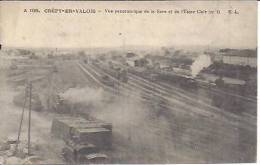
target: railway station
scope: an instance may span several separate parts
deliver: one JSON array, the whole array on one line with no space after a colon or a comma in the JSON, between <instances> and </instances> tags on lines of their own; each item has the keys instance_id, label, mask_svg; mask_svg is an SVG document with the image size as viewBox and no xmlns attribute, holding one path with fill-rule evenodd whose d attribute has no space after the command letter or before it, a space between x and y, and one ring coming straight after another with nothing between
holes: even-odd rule
<instances>
[{"instance_id":1,"label":"railway station","mask_svg":"<svg viewBox=\"0 0 260 165\"><path fill-rule=\"evenodd\" d=\"M0 165L5 164L114 164L207 164L252 163L257 162L257 57L256 19L257 5L253 1L242 3L235 1L210 2L206 1L190 2L185 1L137 2L68 2L63 1L54 3L24 2L0 2L0 32L1 36L0 55Z\"/></svg>"}]
</instances>

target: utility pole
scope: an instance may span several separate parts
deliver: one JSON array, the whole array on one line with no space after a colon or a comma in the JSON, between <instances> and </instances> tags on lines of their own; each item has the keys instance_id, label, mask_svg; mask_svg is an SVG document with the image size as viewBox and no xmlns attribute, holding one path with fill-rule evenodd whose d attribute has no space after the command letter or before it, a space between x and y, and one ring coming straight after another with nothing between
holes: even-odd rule
<instances>
[{"instance_id":1,"label":"utility pole","mask_svg":"<svg viewBox=\"0 0 260 165\"><path fill-rule=\"evenodd\" d=\"M20 140L21 130L22 130L22 126L24 115L25 108L27 97L28 90L27 92L28 88L29 87L25 87L25 95L23 107L22 111L21 120L20 121L18 135L16 144L15 151L16 152L17 151Z\"/></svg>"},{"instance_id":2,"label":"utility pole","mask_svg":"<svg viewBox=\"0 0 260 165\"><path fill-rule=\"evenodd\" d=\"M48 74L48 87L47 102L47 109L50 110L51 108L51 98L53 93L52 80L53 75L53 71L50 71Z\"/></svg>"},{"instance_id":3,"label":"utility pole","mask_svg":"<svg viewBox=\"0 0 260 165\"><path fill-rule=\"evenodd\" d=\"M28 125L29 123L28 128L28 155L30 155L30 148L31 134L30 135L31 131L30 133L31 129L31 110L32 102L31 104L32 98L32 84L30 81L29 86L29 121Z\"/></svg>"}]
</instances>

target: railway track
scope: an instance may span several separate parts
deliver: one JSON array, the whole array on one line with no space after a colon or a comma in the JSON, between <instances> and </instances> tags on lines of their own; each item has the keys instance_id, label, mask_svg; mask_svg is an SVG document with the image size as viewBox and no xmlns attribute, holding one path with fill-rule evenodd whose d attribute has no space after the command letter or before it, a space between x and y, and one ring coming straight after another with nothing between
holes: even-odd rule
<instances>
[{"instance_id":1,"label":"railway track","mask_svg":"<svg viewBox=\"0 0 260 165\"><path fill-rule=\"evenodd\" d=\"M182 101L189 101L190 104L195 106L199 106L199 108L206 109L208 109L215 113L216 112L221 114L219 115L226 115L226 117L236 118L237 119L241 117L236 115L237 114L227 112L222 110L222 109L212 106L210 102L204 100L200 100L196 99L197 97L197 95L186 94L185 91L182 91L176 88L164 83L165 84L151 82L146 79L135 75L131 73L129 75L133 81L139 80L139 81L143 83L143 85L148 87L149 88L154 89L155 92L158 92L162 94L163 96L168 97L172 97L175 99L179 99ZM245 122L253 120L254 122L256 119L257 118L253 115L249 113L245 113Z\"/></svg>"},{"instance_id":2,"label":"railway track","mask_svg":"<svg viewBox=\"0 0 260 165\"><path fill-rule=\"evenodd\" d=\"M151 98L152 97L156 97L166 102L168 104L160 104L161 109L169 109L182 114L183 113L187 113L191 114L198 115L204 118L208 118L208 122L212 123L213 124L218 125L221 127L225 125L232 125L235 129L239 124L239 127L243 127L242 128L247 130L248 129L253 132L255 131L254 124L249 123L245 120L241 120L241 118L233 120L229 118L224 117L220 115L216 116L212 116L207 110L199 108L194 105L189 105L189 109L186 105L187 105L187 100L183 100L176 102L177 98L166 99L164 98L166 97L159 93L155 93L158 91L152 91L144 87L147 84L140 85L140 84L129 81L128 84L124 84L131 92L136 91L136 89L143 92L143 94L145 97L145 99L143 98L145 102L152 103ZM97 67L92 65L93 69L97 72L101 73L108 76L115 81L117 81L117 79L110 75L100 68ZM245 122L250 125L241 124L241 122ZM203 129L207 129L205 126ZM205 113L205 111L207 112L209 113Z\"/></svg>"},{"instance_id":3,"label":"railway track","mask_svg":"<svg viewBox=\"0 0 260 165\"><path fill-rule=\"evenodd\" d=\"M132 90L135 89L131 87L122 83L119 83L121 87L117 86L118 87L113 88L102 83L101 84L100 78L105 75L108 75L112 80L117 81L117 79L109 75L110 74L102 73L102 74L96 71L96 70L81 63L77 63L77 64L80 68L86 75L87 76L93 80L93 83L95 83L97 88L101 87L102 88L110 92L110 93L115 95L115 94L119 96L119 95L123 95L127 97L130 96L134 96L141 101L148 101L148 98L151 97L148 93L144 94L143 97L140 98L140 95L136 94L136 92ZM123 88L119 90L117 88Z\"/></svg>"},{"instance_id":4,"label":"railway track","mask_svg":"<svg viewBox=\"0 0 260 165\"><path fill-rule=\"evenodd\" d=\"M211 92L217 93L221 95L223 95L223 94L228 96L232 96L233 97L238 98L244 101L249 101L255 103L257 102L257 98L253 96L249 96L245 97L246 96L239 95L235 93L232 93L216 89L212 88L211 87ZM208 90L208 87L205 86L200 84L199 87ZM165 71L160 71L156 72L159 73L170 74ZM176 75L181 76L180 74L175 73L172 75ZM169 84L161 83L164 84L167 86ZM120 66L124 66L122 65L120 64ZM198 79L197 81L199 81Z\"/></svg>"},{"instance_id":5,"label":"railway track","mask_svg":"<svg viewBox=\"0 0 260 165\"><path fill-rule=\"evenodd\" d=\"M195 99L184 94L180 92L173 87L171 87L167 88L159 84L154 83L147 80L141 77L134 75L130 73L128 76L130 81L128 82L131 87L129 88L132 90L136 89L141 90L147 93L152 94L161 98L164 100L169 102L170 106L180 105L183 109L185 109L190 113L199 114L208 117L212 120L216 120L214 118L216 115L226 122L230 124L232 119L234 125L241 124L241 122L248 124L253 127L256 126L255 117L251 115L244 116L242 117L238 115L228 112L203 102L199 102ZM107 68L99 68L96 66L92 65L96 71L97 70L98 70L114 79L112 80L118 81L118 80L108 73L106 73ZM194 111L191 111L186 107L187 103L193 107L189 107Z\"/></svg>"},{"instance_id":6,"label":"railway track","mask_svg":"<svg viewBox=\"0 0 260 165\"><path fill-rule=\"evenodd\" d=\"M129 74L129 80L127 84L118 81L113 75L108 72L108 68L103 68L90 64L86 65L82 63L78 63L79 67L85 68L86 72L96 81L100 81L98 77L101 77L105 75L110 77L114 81L119 84L120 88L118 95L128 96L124 93L128 93L134 96L137 96L140 100L149 104L154 103L150 98L154 97L163 101L164 103L158 106L165 110L167 109L177 114L186 114L190 115L193 121L203 119L203 123L204 122L208 124L201 124L195 127L189 123L184 122L174 123L174 121L169 121L172 122L170 131L177 132L181 134L182 138L192 139L192 134L197 136L206 137L210 135L213 139L221 139L223 140L222 144L229 145L229 141L236 138L237 133L240 129L244 129L251 132L250 134L255 132L255 124L242 120L236 116L231 114L233 116L224 115L215 112L219 111L206 105L205 107L202 102L202 107L198 106L197 100L190 98L183 93L177 90L173 87L168 88L160 84L154 83L133 74ZM208 141L202 138L200 142L196 145L206 153L212 152L207 148L208 146L202 141ZM189 134L180 133L180 131L189 128ZM182 140L182 143L185 143L186 146L189 146L189 140ZM136 95L136 91L140 91L142 93L140 98L140 95ZM229 131L229 133L225 132ZM178 143L178 139L176 142ZM218 129L211 129L216 128Z\"/></svg>"}]
</instances>

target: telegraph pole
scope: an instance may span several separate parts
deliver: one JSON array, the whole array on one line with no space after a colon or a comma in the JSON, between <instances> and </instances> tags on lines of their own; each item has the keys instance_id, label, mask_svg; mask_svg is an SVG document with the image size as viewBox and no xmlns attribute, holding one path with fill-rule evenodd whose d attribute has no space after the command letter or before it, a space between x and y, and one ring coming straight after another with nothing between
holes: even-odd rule
<instances>
[{"instance_id":1,"label":"telegraph pole","mask_svg":"<svg viewBox=\"0 0 260 165\"><path fill-rule=\"evenodd\" d=\"M30 132L31 134L31 111L32 101L31 103L32 99L32 84L30 81L29 86L29 121L28 125L29 123L28 128L28 155L30 155L30 148L31 136Z\"/></svg>"},{"instance_id":2,"label":"telegraph pole","mask_svg":"<svg viewBox=\"0 0 260 165\"><path fill-rule=\"evenodd\" d=\"M25 95L23 107L22 111L21 120L20 121L18 135L15 149L15 153L17 151L20 140L21 130L22 130L22 126L24 115L25 108L27 97L27 89L29 88L25 87Z\"/></svg>"},{"instance_id":3,"label":"telegraph pole","mask_svg":"<svg viewBox=\"0 0 260 165\"><path fill-rule=\"evenodd\" d=\"M51 98L53 93L52 80L53 75L53 71L50 71L48 74L48 87L47 102L47 107L49 111L51 107Z\"/></svg>"}]
</instances>

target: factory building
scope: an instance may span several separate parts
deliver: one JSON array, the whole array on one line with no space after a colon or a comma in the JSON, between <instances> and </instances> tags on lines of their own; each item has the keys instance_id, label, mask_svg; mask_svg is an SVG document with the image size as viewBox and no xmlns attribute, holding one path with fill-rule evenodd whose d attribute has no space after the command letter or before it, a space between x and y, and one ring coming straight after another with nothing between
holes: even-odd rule
<instances>
[{"instance_id":1,"label":"factory building","mask_svg":"<svg viewBox=\"0 0 260 165\"><path fill-rule=\"evenodd\" d=\"M257 60L256 51L252 50L246 50L248 49L240 50L235 50L229 49L227 50L220 50L217 54L213 56L212 60L216 62L222 62L225 64L239 65L244 66L248 66L246 65L256 68L257 66Z\"/></svg>"}]
</instances>

